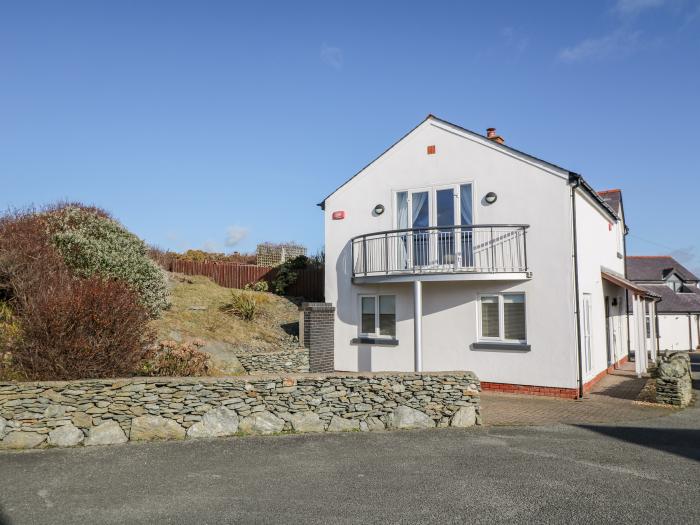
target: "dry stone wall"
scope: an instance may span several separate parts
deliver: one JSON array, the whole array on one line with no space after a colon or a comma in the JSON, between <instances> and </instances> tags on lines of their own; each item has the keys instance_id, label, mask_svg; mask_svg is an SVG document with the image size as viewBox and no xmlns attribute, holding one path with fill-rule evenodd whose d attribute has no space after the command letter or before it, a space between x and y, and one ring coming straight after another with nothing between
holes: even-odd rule
<instances>
[{"instance_id":1,"label":"dry stone wall","mask_svg":"<svg viewBox=\"0 0 700 525\"><path fill-rule=\"evenodd\" d=\"M689 355L684 352L672 354L668 356L660 356L657 364L655 385L656 387L656 401L660 403L669 404L681 407L685 407L691 402L692 396L692 380Z\"/></svg>"},{"instance_id":2,"label":"dry stone wall","mask_svg":"<svg viewBox=\"0 0 700 525\"><path fill-rule=\"evenodd\" d=\"M242 353L237 355L238 360L249 374L274 373L303 373L309 371L309 350L302 348L301 349L255 354L248 354Z\"/></svg>"},{"instance_id":3,"label":"dry stone wall","mask_svg":"<svg viewBox=\"0 0 700 525\"><path fill-rule=\"evenodd\" d=\"M479 381L472 372L437 372L433 373L379 373L367 374L335 373L326 375L304 374L285 376L252 376L225 378L136 378L121 380L90 380L66 382L0 383L0 448L21 448L105 445L125 442L226 436L243 433L268 434L281 432L370 431L411 428L464 427L480 424Z\"/></svg>"}]
</instances>

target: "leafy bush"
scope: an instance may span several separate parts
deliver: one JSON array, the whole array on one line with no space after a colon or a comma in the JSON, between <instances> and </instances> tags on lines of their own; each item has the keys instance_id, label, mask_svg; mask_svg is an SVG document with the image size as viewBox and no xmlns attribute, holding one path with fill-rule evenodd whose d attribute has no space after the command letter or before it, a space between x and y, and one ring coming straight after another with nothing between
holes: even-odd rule
<instances>
[{"instance_id":1,"label":"leafy bush","mask_svg":"<svg viewBox=\"0 0 700 525\"><path fill-rule=\"evenodd\" d=\"M47 222L53 242L63 257L66 264L79 277L90 277L95 275L124 282L137 292L140 302L153 317L157 317L163 309L169 306L166 282L162 270L149 256L148 248L144 242L106 214L91 208L69 205L64 207L60 207L47 214Z\"/></svg>"},{"instance_id":2,"label":"leafy bush","mask_svg":"<svg viewBox=\"0 0 700 525\"><path fill-rule=\"evenodd\" d=\"M204 345L203 341L197 339L190 342L179 344L172 340L163 341L152 347L142 364L140 372L144 375L153 376L198 376L207 375L209 368L209 356L198 348Z\"/></svg>"},{"instance_id":3,"label":"leafy bush","mask_svg":"<svg viewBox=\"0 0 700 525\"><path fill-rule=\"evenodd\" d=\"M263 281L257 281L254 283L249 283L245 285L244 290L251 290L257 292L269 292L269 286L267 281L261 280Z\"/></svg>"},{"instance_id":4,"label":"leafy bush","mask_svg":"<svg viewBox=\"0 0 700 525\"><path fill-rule=\"evenodd\" d=\"M283 295L291 284L295 283L298 277L297 271L308 267L311 261L306 255L301 255L286 261L278 267L277 273L272 283L273 291L279 295Z\"/></svg>"},{"instance_id":5,"label":"leafy bush","mask_svg":"<svg viewBox=\"0 0 700 525\"><path fill-rule=\"evenodd\" d=\"M255 293L248 291L234 291L231 295L231 302L224 305L221 309L225 312L233 314L246 321L253 321L258 313L259 307L258 301Z\"/></svg>"},{"instance_id":6,"label":"leafy bush","mask_svg":"<svg viewBox=\"0 0 700 525\"><path fill-rule=\"evenodd\" d=\"M226 262L240 264L256 264L256 257L255 255L236 252L229 254L214 252L209 252L201 250L191 249L181 254L174 254L177 259L199 262L209 261L220 262Z\"/></svg>"},{"instance_id":7,"label":"leafy bush","mask_svg":"<svg viewBox=\"0 0 700 525\"><path fill-rule=\"evenodd\" d=\"M0 297L6 306L3 310L3 336L0 340L3 368L24 379L37 380L55 380L94 377L110 377L132 374L143 358L144 348L152 339L148 326L150 314L141 304L135 290L126 282L95 275L84 277L70 269L53 241L49 220L66 206L60 206L40 211L32 209L5 213L0 218ZM93 208L83 208L85 213L106 219L105 213Z\"/></svg>"}]
</instances>

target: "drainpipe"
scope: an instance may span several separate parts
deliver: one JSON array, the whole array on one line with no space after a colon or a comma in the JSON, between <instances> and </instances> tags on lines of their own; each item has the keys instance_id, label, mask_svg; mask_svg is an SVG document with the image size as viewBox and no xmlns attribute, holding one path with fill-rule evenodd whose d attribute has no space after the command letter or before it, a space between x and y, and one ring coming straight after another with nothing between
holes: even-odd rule
<instances>
[{"instance_id":1,"label":"drainpipe","mask_svg":"<svg viewBox=\"0 0 700 525\"><path fill-rule=\"evenodd\" d=\"M581 184L581 176L571 172L569 174L569 183L571 185L571 199L573 232L573 254L574 272L575 296L575 307L577 340L578 382L578 397L583 399L584 391L583 376L582 353L581 327L580 304L580 297L578 269L577 232L576 205L576 190Z\"/></svg>"},{"instance_id":2,"label":"drainpipe","mask_svg":"<svg viewBox=\"0 0 700 525\"><path fill-rule=\"evenodd\" d=\"M631 341L630 324L629 291L625 288L625 303L626 313L627 335L627 350L628 362L631 357Z\"/></svg>"},{"instance_id":3,"label":"drainpipe","mask_svg":"<svg viewBox=\"0 0 700 525\"><path fill-rule=\"evenodd\" d=\"M415 362L414 364L416 372L422 372L422 292L422 282L419 280L415 280L413 288L414 294L414 353Z\"/></svg>"}]
</instances>

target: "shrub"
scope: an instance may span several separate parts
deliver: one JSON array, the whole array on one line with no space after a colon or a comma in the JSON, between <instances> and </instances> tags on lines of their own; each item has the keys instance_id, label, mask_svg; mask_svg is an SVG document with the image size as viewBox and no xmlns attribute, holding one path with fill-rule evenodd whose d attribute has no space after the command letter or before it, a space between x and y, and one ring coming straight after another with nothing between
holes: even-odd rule
<instances>
[{"instance_id":1,"label":"shrub","mask_svg":"<svg viewBox=\"0 0 700 525\"><path fill-rule=\"evenodd\" d=\"M149 256L147 247L144 242L106 214L95 209L71 205L67 205L52 210L46 215L47 223L53 244L57 247L67 265L76 275L83 277L100 276L104 278L122 281L137 292L139 301L153 317L157 317L163 309L169 305L166 281L161 269Z\"/></svg>"},{"instance_id":2,"label":"shrub","mask_svg":"<svg viewBox=\"0 0 700 525\"><path fill-rule=\"evenodd\" d=\"M245 264L250 265L256 263L256 256L254 255L236 252L229 254L203 251L203 250L190 249L181 254L174 254L177 259L199 262L209 261L220 262L226 262L238 264Z\"/></svg>"},{"instance_id":3,"label":"shrub","mask_svg":"<svg viewBox=\"0 0 700 525\"><path fill-rule=\"evenodd\" d=\"M291 284L295 283L298 277L297 270L304 269L308 267L310 263L310 259L304 254L288 260L278 267L277 273L272 283L273 291L279 295L283 295Z\"/></svg>"},{"instance_id":4,"label":"shrub","mask_svg":"<svg viewBox=\"0 0 700 525\"><path fill-rule=\"evenodd\" d=\"M169 340L163 341L152 347L142 364L140 371L143 375L154 376L198 376L207 375L209 368L209 355L198 349L204 345L203 341L197 339L190 342L177 344L179 343Z\"/></svg>"},{"instance_id":5,"label":"shrub","mask_svg":"<svg viewBox=\"0 0 700 525\"><path fill-rule=\"evenodd\" d=\"M143 358L145 345L152 341L148 328L149 313L140 303L136 292L128 283L95 275L84 278L70 270L51 238L48 216L57 212L62 207L54 207L41 212L34 210L8 212L0 217L0 297L5 305L3 312L3 336L0 341L0 352L4 353L2 367L23 379L52 380L118 376L133 373ZM85 212L105 219L106 213L87 207Z\"/></svg>"},{"instance_id":6,"label":"shrub","mask_svg":"<svg viewBox=\"0 0 700 525\"><path fill-rule=\"evenodd\" d=\"M248 321L254 320L258 312L258 301L255 293L248 291L234 291L231 295L231 302L224 305L221 309L225 312L233 314L242 319Z\"/></svg>"},{"instance_id":7,"label":"shrub","mask_svg":"<svg viewBox=\"0 0 700 525\"><path fill-rule=\"evenodd\" d=\"M83 378L113 377L132 374L145 355L145 347L153 339L148 329L149 314L136 300L135 293L123 283L105 280L97 276L84 279L78 279L65 272L54 272L46 286L33 291L31 299L17 314L21 334L17 343L12 346L12 365L30 380L65 380Z\"/></svg>"},{"instance_id":8,"label":"shrub","mask_svg":"<svg viewBox=\"0 0 700 525\"><path fill-rule=\"evenodd\" d=\"M254 283L249 283L245 285L244 290L251 290L257 292L269 292L269 286L267 281L261 280L263 281L257 281Z\"/></svg>"}]
</instances>

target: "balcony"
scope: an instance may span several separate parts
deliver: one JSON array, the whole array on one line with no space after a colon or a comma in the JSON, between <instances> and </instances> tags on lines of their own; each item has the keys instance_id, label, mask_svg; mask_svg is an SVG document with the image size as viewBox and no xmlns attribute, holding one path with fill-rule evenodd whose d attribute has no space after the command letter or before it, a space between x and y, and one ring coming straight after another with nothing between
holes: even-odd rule
<instances>
[{"instance_id":1,"label":"balcony","mask_svg":"<svg viewBox=\"0 0 700 525\"><path fill-rule=\"evenodd\" d=\"M394 230L365 234L351 239L354 283L396 282L421 280L427 281L478 280L522 280L531 278L527 263L526 238L527 225L456 225L448 226Z\"/></svg>"}]
</instances>

